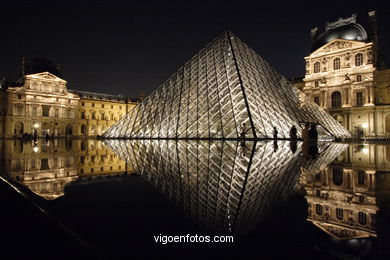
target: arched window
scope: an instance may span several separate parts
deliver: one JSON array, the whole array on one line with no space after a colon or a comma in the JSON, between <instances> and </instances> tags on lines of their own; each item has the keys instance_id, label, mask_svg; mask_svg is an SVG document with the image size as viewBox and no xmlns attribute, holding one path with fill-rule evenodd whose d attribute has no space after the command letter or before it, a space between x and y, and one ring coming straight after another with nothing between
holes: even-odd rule
<instances>
[{"instance_id":1,"label":"arched window","mask_svg":"<svg viewBox=\"0 0 390 260\"><path fill-rule=\"evenodd\" d=\"M314 63L314 73L319 73L320 71L320 61L319 63L318 61Z\"/></svg>"},{"instance_id":2,"label":"arched window","mask_svg":"<svg viewBox=\"0 0 390 260\"><path fill-rule=\"evenodd\" d=\"M359 66L363 65L363 54L361 53L359 53L355 55L355 66Z\"/></svg>"},{"instance_id":3,"label":"arched window","mask_svg":"<svg viewBox=\"0 0 390 260\"><path fill-rule=\"evenodd\" d=\"M92 118L94 120L96 120L96 114L93 110L93 112L91 112Z\"/></svg>"},{"instance_id":4,"label":"arched window","mask_svg":"<svg viewBox=\"0 0 390 260\"><path fill-rule=\"evenodd\" d=\"M335 58L333 61L333 69L336 70L340 69L340 58Z\"/></svg>"},{"instance_id":5,"label":"arched window","mask_svg":"<svg viewBox=\"0 0 390 260\"><path fill-rule=\"evenodd\" d=\"M336 91L331 94L332 107L335 108L341 107L341 93L338 91Z\"/></svg>"},{"instance_id":6,"label":"arched window","mask_svg":"<svg viewBox=\"0 0 390 260\"><path fill-rule=\"evenodd\" d=\"M339 186L340 185L343 183L343 170L340 168L333 168L333 182L334 184Z\"/></svg>"},{"instance_id":7,"label":"arched window","mask_svg":"<svg viewBox=\"0 0 390 260\"><path fill-rule=\"evenodd\" d=\"M86 134L86 125L81 125L81 134L84 135Z\"/></svg>"}]
</instances>

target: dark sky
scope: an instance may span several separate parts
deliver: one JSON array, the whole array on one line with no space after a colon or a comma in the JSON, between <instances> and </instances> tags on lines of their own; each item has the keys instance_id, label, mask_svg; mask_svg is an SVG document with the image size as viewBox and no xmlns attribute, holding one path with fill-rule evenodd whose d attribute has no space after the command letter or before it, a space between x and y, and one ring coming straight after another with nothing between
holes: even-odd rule
<instances>
[{"instance_id":1,"label":"dark sky","mask_svg":"<svg viewBox=\"0 0 390 260\"><path fill-rule=\"evenodd\" d=\"M36 57L49 59L60 65L61 71L68 83L68 87L72 89L114 94L122 94L136 97L141 90L147 94L157 87L183 64L227 27L275 67L280 72L289 78L303 76L304 72L304 57L309 53L311 42L309 29L318 26L322 31L326 21L333 21L340 17L348 17L354 13L358 13L360 18L365 22L369 10L377 10L380 22L380 30L382 43L385 54L390 47L390 1L375 2L371 1L278 1L204 1L182 1L178 2L158 1L158 4L150 1L129 1L125 2L109 1L80 2L60 1L0 1L1 52L0 59L0 75L12 80L17 77L21 67L21 56L31 60Z\"/></svg>"}]
</instances>

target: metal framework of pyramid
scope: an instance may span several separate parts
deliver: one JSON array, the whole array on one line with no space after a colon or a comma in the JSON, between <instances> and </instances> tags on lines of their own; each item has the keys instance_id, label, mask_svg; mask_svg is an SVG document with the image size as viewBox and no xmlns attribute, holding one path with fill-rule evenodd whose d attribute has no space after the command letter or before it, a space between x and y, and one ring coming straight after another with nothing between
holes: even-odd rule
<instances>
[{"instance_id":1,"label":"metal framework of pyramid","mask_svg":"<svg viewBox=\"0 0 390 260\"><path fill-rule=\"evenodd\" d=\"M275 126L278 132L278 138L288 138L291 127L296 126L299 136L304 122L314 123L320 125L319 132L322 136L350 137L350 133L321 108L311 101L300 91L244 43L230 32L226 30L198 53L167 80L102 135L106 138L170 138L174 139L207 138L239 138L244 128L247 138L272 138Z\"/></svg>"},{"instance_id":2,"label":"metal framework of pyramid","mask_svg":"<svg viewBox=\"0 0 390 260\"><path fill-rule=\"evenodd\" d=\"M294 188L298 183L301 172L314 175L323 169L347 148L348 144L332 143L320 143L318 158L308 160L301 156L303 146L299 142L296 151L292 153L289 142L279 141L276 151L273 142L248 142L246 147L242 147L239 142L225 141L190 140L106 140L105 144L109 147L128 163L130 167L138 173L196 223L208 230L218 233L233 233L237 235L244 235L249 233L275 209L294 193Z\"/></svg>"}]
</instances>

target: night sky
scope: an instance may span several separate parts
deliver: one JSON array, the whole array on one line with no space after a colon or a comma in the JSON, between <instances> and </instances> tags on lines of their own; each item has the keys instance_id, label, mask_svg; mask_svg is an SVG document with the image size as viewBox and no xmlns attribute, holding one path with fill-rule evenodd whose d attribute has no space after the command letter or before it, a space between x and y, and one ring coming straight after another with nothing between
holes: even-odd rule
<instances>
[{"instance_id":1,"label":"night sky","mask_svg":"<svg viewBox=\"0 0 390 260\"><path fill-rule=\"evenodd\" d=\"M142 90L146 95L157 87L189 59L226 28L228 28L288 78L304 76L304 56L308 55L311 46L310 29L317 26L322 32L326 21L332 22L341 17L348 17L357 12L363 23L367 20L367 12L374 9L378 13L381 47L386 56L390 58L390 1L312 1L308 2L300 1L238 1L183 1L177 2L159 1L158 4L148 1L132 2L100 1L80 3L65 1L52 1L48 2L34 1L1 1L0 6L1 49L0 62L0 76L15 80L21 70L21 59L25 56L28 62L35 58L46 58L59 65L64 78L68 83L68 88L80 90L137 97Z\"/></svg>"}]
</instances>

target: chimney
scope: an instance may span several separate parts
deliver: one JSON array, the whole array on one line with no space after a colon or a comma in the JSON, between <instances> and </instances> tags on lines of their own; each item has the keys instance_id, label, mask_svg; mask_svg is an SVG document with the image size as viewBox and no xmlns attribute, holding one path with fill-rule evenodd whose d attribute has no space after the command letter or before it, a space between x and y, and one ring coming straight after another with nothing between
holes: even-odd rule
<instances>
[{"instance_id":1,"label":"chimney","mask_svg":"<svg viewBox=\"0 0 390 260\"><path fill-rule=\"evenodd\" d=\"M368 17L370 29L369 34L369 40L373 42L373 63L375 67L378 63L378 50L378 37L377 18L376 11L371 11L369 12L368 13Z\"/></svg>"},{"instance_id":2,"label":"chimney","mask_svg":"<svg viewBox=\"0 0 390 260\"><path fill-rule=\"evenodd\" d=\"M22 63L21 72L22 76L24 76L26 72L26 61L25 57L22 57Z\"/></svg>"},{"instance_id":3,"label":"chimney","mask_svg":"<svg viewBox=\"0 0 390 260\"><path fill-rule=\"evenodd\" d=\"M313 28L310 30L311 34L312 41L313 41L317 38L318 34L318 27L314 27L316 28Z\"/></svg>"}]
</instances>

